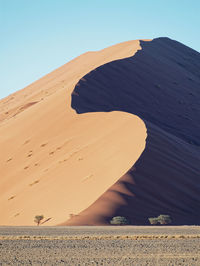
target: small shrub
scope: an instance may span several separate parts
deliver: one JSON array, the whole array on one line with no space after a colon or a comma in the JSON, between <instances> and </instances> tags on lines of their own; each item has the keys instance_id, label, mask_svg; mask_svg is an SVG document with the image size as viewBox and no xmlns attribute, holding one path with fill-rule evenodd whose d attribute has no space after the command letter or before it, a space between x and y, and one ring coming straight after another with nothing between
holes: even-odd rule
<instances>
[{"instance_id":1,"label":"small shrub","mask_svg":"<svg viewBox=\"0 0 200 266\"><path fill-rule=\"evenodd\" d=\"M154 217L150 218L148 218L148 219L150 223L150 224L154 225L159 223L158 218Z\"/></svg>"},{"instance_id":2,"label":"small shrub","mask_svg":"<svg viewBox=\"0 0 200 266\"><path fill-rule=\"evenodd\" d=\"M42 215L36 215L34 220L35 224L36 222L38 227L39 226L41 222L44 218L44 216Z\"/></svg>"},{"instance_id":3,"label":"small shrub","mask_svg":"<svg viewBox=\"0 0 200 266\"><path fill-rule=\"evenodd\" d=\"M160 215L157 217L148 218L148 219L150 223L150 224L154 225L152 224L159 224L157 223L162 224L170 224L172 221L171 217L168 215Z\"/></svg>"},{"instance_id":4,"label":"small shrub","mask_svg":"<svg viewBox=\"0 0 200 266\"><path fill-rule=\"evenodd\" d=\"M159 215L158 218L159 223L162 224L170 224L172 221L170 216L168 215Z\"/></svg>"},{"instance_id":5,"label":"small shrub","mask_svg":"<svg viewBox=\"0 0 200 266\"><path fill-rule=\"evenodd\" d=\"M113 217L110 221L110 224L115 225L128 225L129 223L128 219L126 217L120 216L115 216L117 217Z\"/></svg>"}]
</instances>

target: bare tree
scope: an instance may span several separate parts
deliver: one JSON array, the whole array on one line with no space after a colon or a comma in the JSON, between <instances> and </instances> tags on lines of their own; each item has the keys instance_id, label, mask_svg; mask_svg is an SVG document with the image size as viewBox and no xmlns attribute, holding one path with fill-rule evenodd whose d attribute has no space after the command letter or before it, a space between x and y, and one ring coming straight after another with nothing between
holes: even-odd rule
<instances>
[{"instance_id":1,"label":"bare tree","mask_svg":"<svg viewBox=\"0 0 200 266\"><path fill-rule=\"evenodd\" d=\"M44 218L44 216L42 215L36 215L34 220L35 224L36 222L38 227L39 226L41 222Z\"/></svg>"}]
</instances>

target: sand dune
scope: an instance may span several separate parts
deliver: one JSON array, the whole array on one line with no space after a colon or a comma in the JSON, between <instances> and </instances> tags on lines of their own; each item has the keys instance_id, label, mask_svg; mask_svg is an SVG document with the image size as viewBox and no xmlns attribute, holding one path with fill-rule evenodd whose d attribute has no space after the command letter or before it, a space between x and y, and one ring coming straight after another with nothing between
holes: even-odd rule
<instances>
[{"instance_id":1,"label":"sand dune","mask_svg":"<svg viewBox=\"0 0 200 266\"><path fill-rule=\"evenodd\" d=\"M200 153L199 149L200 139L200 90L200 54L177 42L166 38L159 38L149 42L141 42L141 49L132 57L108 63L87 74L76 86L72 95L72 107L79 113L103 111L123 111L137 115L145 121L148 135L145 150L139 159L133 166L131 170L123 176L112 186L96 202L78 215L64 224L77 224L107 224L112 216L121 215L129 218L133 224L148 224L148 217L156 217L162 213L170 214L174 224L200 224L200 216L198 211L200 202Z\"/></svg>"},{"instance_id":2,"label":"sand dune","mask_svg":"<svg viewBox=\"0 0 200 266\"><path fill-rule=\"evenodd\" d=\"M0 145L2 152L0 158L0 203L0 225L32 225L35 214L43 214L47 218L51 218L46 225L64 224L73 225L88 225L107 224L111 216L118 215L126 216L135 224L147 224L147 217L163 213L172 215L174 224L196 224L200 223L199 210L200 197L199 174L199 149L200 115L199 102L200 98L199 53L179 43L166 38L160 38L152 40L132 41L123 43L95 52L85 53L24 89L9 96L0 102ZM71 213L76 215L69 219Z\"/></svg>"},{"instance_id":3,"label":"sand dune","mask_svg":"<svg viewBox=\"0 0 200 266\"><path fill-rule=\"evenodd\" d=\"M77 214L89 206L126 172L139 157L145 146L146 128L141 119L128 113L120 112L89 114L78 115L71 107L71 93L78 80L92 69L110 60L114 60L132 55L140 48L139 41L131 41L108 48L98 52L87 53L77 58L24 89L1 100L0 105L1 114L0 135L0 143L2 152L0 158L0 169L1 173L0 188L0 201L1 225L33 225L34 216L41 213L47 218L51 218L46 225L53 225L63 222L71 214ZM134 136L134 140L130 144L130 139Z\"/></svg>"}]
</instances>

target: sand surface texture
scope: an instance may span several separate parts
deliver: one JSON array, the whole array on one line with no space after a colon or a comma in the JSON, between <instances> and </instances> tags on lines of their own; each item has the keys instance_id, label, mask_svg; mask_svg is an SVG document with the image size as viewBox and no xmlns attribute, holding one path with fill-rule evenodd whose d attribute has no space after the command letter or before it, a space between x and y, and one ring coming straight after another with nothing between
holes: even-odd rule
<instances>
[{"instance_id":1,"label":"sand surface texture","mask_svg":"<svg viewBox=\"0 0 200 266\"><path fill-rule=\"evenodd\" d=\"M145 150L130 170L124 175L95 202L88 209L64 224L90 224L107 223L112 216L119 215L128 217L132 224L148 224L148 217L156 217L160 214L169 214L172 218L174 224L200 224L200 218L199 210L200 202L200 103L200 54L182 44L167 38L159 38L148 42L140 41L141 48L134 56L108 63L95 69L81 79L74 89L72 96L72 107L80 114L91 112L107 111L123 111L137 115L144 121L147 128L147 137Z\"/></svg>"},{"instance_id":2,"label":"sand surface texture","mask_svg":"<svg viewBox=\"0 0 200 266\"><path fill-rule=\"evenodd\" d=\"M0 105L1 116L0 133L0 145L1 149L0 162L0 171L1 175L0 184L0 225L34 225L34 215L43 214L48 221L48 225L64 222L70 214L77 214L89 206L126 172L139 157L144 149L146 136L146 128L144 123L140 118L124 112L96 113L78 115L71 107L71 93L79 79L94 68L109 61L133 55L140 47L139 41L131 41L108 48L98 52L87 53L77 58L24 89L1 100Z\"/></svg>"},{"instance_id":3,"label":"sand surface texture","mask_svg":"<svg viewBox=\"0 0 200 266\"><path fill-rule=\"evenodd\" d=\"M80 56L22 90L15 93L0 101L0 145L1 149L0 162L0 225L33 225L34 215L43 214L48 221L45 225L95 225L108 224L111 217L118 215L126 216L133 224L148 224L148 217L157 216L162 213L171 215L174 224L200 224L199 208L200 202L200 154L199 150L200 138L200 57L199 53L175 41L165 38L160 38L152 40L132 41L123 43L95 52L89 52ZM70 214L74 215L70 220Z\"/></svg>"}]
</instances>

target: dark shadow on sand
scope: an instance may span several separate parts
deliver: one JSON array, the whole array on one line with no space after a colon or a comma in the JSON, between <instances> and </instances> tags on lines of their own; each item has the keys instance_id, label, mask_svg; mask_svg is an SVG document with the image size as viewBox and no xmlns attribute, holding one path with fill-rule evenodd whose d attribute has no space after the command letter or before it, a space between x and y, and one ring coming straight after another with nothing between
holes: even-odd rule
<instances>
[{"instance_id":1,"label":"dark shadow on sand","mask_svg":"<svg viewBox=\"0 0 200 266\"><path fill-rule=\"evenodd\" d=\"M126 204L118 204L111 214L127 216L135 224L148 224L147 218L157 216L161 214L168 214L172 217L173 223L178 225L187 224L200 224L200 152L199 148L200 142L200 54L182 44L167 38L157 38L150 42L140 41L141 49L134 56L127 58L110 62L95 69L86 75L76 85L72 94L71 106L77 113L123 111L137 115L145 122L148 135L144 152L134 166L134 170L129 171L130 182L126 182L126 177L121 177L119 181L115 184L87 209L82 213L90 216L97 204L102 211L99 215L108 220L111 218L103 212L102 206L110 193L116 193L117 197L122 197ZM110 197L106 204L115 205ZM123 188L131 193L123 192ZM122 186L122 192L118 188Z\"/></svg>"}]
</instances>

